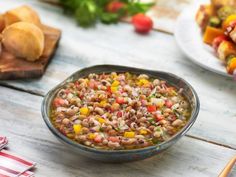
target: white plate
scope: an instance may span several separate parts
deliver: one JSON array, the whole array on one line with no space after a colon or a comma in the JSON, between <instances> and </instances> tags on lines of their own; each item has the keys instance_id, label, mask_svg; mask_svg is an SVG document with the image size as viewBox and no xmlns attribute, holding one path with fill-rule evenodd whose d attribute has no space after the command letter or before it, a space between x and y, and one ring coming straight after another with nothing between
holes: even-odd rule
<instances>
[{"instance_id":1,"label":"white plate","mask_svg":"<svg viewBox=\"0 0 236 177\"><path fill-rule=\"evenodd\" d=\"M218 60L214 53L213 48L203 43L201 31L196 22L195 21L195 16L197 9L195 8L188 8L180 15L177 21L175 31L175 36L177 43L183 52L187 55L190 60L204 68L211 71L225 76L232 77L232 75L229 75L226 71L226 69L222 62Z\"/></svg>"}]
</instances>

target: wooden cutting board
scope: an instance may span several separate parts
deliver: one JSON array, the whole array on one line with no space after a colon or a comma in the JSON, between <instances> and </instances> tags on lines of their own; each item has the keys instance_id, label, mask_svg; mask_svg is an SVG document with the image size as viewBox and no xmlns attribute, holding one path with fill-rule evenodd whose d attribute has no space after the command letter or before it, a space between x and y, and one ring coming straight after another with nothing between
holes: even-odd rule
<instances>
[{"instance_id":1,"label":"wooden cutting board","mask_svg":"<svg viewBox=\"0 0 236 177\"><path fill-rule=\"evenodd\" d=\"M45 47L42 55L39 60L35 62L31 62L24 60L25 59L15 57L4 49L1 53L0 58L0 80L13 79L35 78L42 76L44 72L56 49L61 35L61 31L58 29L49 26L43 25L42 29L44 33L45 37Z\"/></svg>"}]
</instances>

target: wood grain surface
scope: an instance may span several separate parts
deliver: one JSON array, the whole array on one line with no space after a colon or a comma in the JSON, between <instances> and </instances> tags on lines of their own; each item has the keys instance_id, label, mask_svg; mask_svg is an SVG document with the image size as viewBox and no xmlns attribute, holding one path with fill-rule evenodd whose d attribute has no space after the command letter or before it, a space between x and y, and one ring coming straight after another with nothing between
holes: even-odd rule
<instances>
[{"instance_id":1,"label":"wood grain surface","mask_svg":"<svg viewBox=\"0 0 236 177\"><path fill-rule=\"evenodd\" d=\"M0 125L1 126L0 133L6 135L9 139L9 150L22 155L38 163L37 164L35 172L37 177L50 177L54 176L65 177L142 177L146 176L151 177L159 176L162 177L170 177L174 176L179 177L191 175L191 177L199 177L216 176L220 173L221 169L230 159L236 152L236 151L231 149L186 137L182 138L178 143L163 153L147 160L136 162L120 164L113 164L97 162L76 154L58 141L47 128L41 117L40 109L42 97L37 96L6 88L0 86L0 92L5 94L0 94L0 107L5 108L0 111L1 120Z\"/></svg>"}]
</instances>

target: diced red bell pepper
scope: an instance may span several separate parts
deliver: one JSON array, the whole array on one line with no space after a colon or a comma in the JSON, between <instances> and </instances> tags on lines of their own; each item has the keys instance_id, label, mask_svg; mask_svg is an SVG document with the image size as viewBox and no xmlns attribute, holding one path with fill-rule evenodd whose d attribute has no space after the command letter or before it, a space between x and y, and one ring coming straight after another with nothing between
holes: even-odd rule
<instances>
[{"instance_id":1,"label":"diced red bell pepper","mask_svg":"<svg viewBox=\"0 0 236 177\"><path fill-rule=\"evenodd\" d=\"M94 142L99 143L103 142L102 141L102 137L99 135L98 135L94 138Z\"/></svg>"},{"instance_id":2,"label":"diced red bell pepper","mask_svg":"<svg viewBox=\"0 0 236 177\"><path fill-rule=\"evenodd\" d=\"M164 119L164 116L160 114L156 114L155 116L157 121L160 121Z\"/></svg>"},{"instance_id":3,"label":"diced red bell pepper","mask_svg":"<svg viewBox=\"0 0 236 177\"><path fill-rule=\"evenodd\" d=\"M55 98L53 102L53 104L55 107L59 107L64 105L65 104L65 100L64 100L61 98Z\"/></svg>"},{"instance_id":4,"label":"diced red bell pepper","mask_svg":"<svg viewBox=\"0 0 236 177\"><path fill-rule=\"evenodd\" d=\"M116 99L116 103L120 104L124 104L125 103L125 99L122 97L117 97Z\"/></svg>"},{"instance_id":5,"label":"diced red bell pepper","mask_svg":"<svg viewBox=\"0 0 236 177\"><path fill-rule=\"evenodd\" d=\"M70 92L70 90L66 89L65 92L67 94L71 93Z\"/></svg>"},{"instance_id":6,"label":"diced red bell pepper","mask_svg":"<svg viewBox=\"0 0 236 177\"><path fill-rule=\"evenodd\" d=\"M80 84L79 84L78 80L77 82L76 80L74 84L76 88L78 88Z\"/></svg>"},{"instance_id":7,"label":"diced red bell pepper","mask_svg":"<svg viewBox=\"0 0 236 177\"><path fill-rule=\"evenodd\" d=\"M107 88L107 91L110 95L112 93L111 88L109 85Z\"/></svg>"},{"instance_id":8,"label":"diced red bell pepper","mask_svg":"<svg viewBox=\"0 0 236 177\"><path fill-rule=\"evenodd\" d=\"M147 108L148 112L152 112L156 111L156 106L154 105L148 105Z\"/></svg>"},{"instance_id":9,"label":"diced red bell pepper","mask_svg":"<svg viewBox=\"0 0 236 177\"><path fill-rule=\"evenodd\" d=\"M122 117L123 113L120 111L117 112L117 117Z\"/></svg>"},{"instance_id":10,"label":"diced red bell pepper","mask_svg":"<svg viewBox=\"0 0 236 177\"><path fill-rule=\"evenodd\" d=\"M167 108L171 108L173 106L173 102L169 100L167 100L165 101L165 105Z\"/></svg>"},{"instance_id":11,"label":"diced red bell pepper","mask_svg":"<svg viewBox=\"0 0 236 177\"><path fill-rule=\"evenodd\" d=\"M97 83L94 81L89 81L89 84L88 84L91 89L96 89L97 87Z\"/></svg>"},{"instance_id":12,"label":"diced red bell pepper","mask_svg":"<svg viewBox=\"0 0 236 177\"><path fill-rule=\"evenodd\" d=\"M112 136L107 139L110 141L115 142L119 142L119 140L120 142L119 137L114 137Z\"/></svg>"}]
</instances>

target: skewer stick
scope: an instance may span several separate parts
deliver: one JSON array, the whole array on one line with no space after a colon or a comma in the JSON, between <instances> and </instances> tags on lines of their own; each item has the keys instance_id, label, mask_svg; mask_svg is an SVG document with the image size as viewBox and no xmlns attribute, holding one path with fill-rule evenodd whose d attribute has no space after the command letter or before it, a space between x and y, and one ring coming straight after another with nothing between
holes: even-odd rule
<instances>
[{"instance_id":1,"label":"skewer stick","mask_svg":"<svg viewBox=\"0 0 236 177\"><path fill-rule=\"evenodd\" d=\"M235 82L236 80L236 68L233 73L233 78Z\"/></svg>"},{"instance_id":2,"label":"skewer stick","mask_svg":"<svg viewBox=\"0 0 236 177\"><path fill-rule=\"evenodd\" d=\"M232 158L225 167L218 177L227 177L229 174L231 170L236 162L236 156Z\"/></svg>"}]
</instances>

